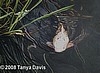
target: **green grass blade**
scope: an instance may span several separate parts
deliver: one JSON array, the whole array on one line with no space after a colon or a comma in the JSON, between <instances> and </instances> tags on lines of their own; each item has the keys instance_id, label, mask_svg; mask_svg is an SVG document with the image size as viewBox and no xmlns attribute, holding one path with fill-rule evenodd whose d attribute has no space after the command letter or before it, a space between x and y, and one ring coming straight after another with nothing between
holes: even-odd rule
<instances>
[{"instance_id":1,"label":"green grass blade","mask_svg":"<svg viewBox=\"0 0 100 73\"><path fill-rule=\"evenodd\" d=\"M39 0L31 9L27 11L27 14L36 7L43 1L41 0ZM26 15L22 16L19 20L20 20Z\"/></svg>"},{"instance_id":2,"label":"green grass blade","mask_svg":"<svg viewBox=\"0 0 100 73\"><path fill-rule=\"evenodd\" d=\"M29 23L25 25L24 25L20 28L18 29L22 29L27 26L33 23L34 22L44 18L46 18L57 13L59 13L70 9L75 5L71 5L71 6L64 7L58 10L52 12L48 14L46 14L40 17L33 20Z\"/></svg>"},{"instance_id":3,"label":"green grass blade","mask_svg":"<svg viewBox=\"0 0 100 73\"><path fill-rule=\"evenodd\" d=\"M1 27L0 25L0 29L7 25L10 19L8 19Z\"/></svg>"},{"instance_id":4,"label":"green grass blade","mask_svg":"<svg viewBox=\"0 0 100 73\"><path fill-rule=\"evenodd\" d=\"M1 10L6 13L7 13L4 9L0 7L0 11Z\"/></svg>"},{"instance_id":5,"label":"green grass blade","mask_svg":"<svg viewBox=\"0 0 100 73\"><path fill-rule=\"evenodd\" d=\"M19 0L16 0L15 6L14 7L15 12L16 11L18 4Z\"/></svg>"},{"instance_id":6,"label":"green grass blade","mask_svg":"<svg viewBox=\"0 0 100 73\"><path fill-rule=\"evenodd\" d=\"M42 1L43 0L39 0L29 11L33 10L33 9L39 5Z\"/></svg>"},{"instance_id":7,"label":"green grass blade","mask_svg":"<svg viewBox=\"0 0 100 73\"><path fill-rule=\"evenodd\" d=\"M26 7L27 8L28 3L30 2L30 0L28 0L24 7L23 8L13 24L11 24L10 28L9 28L9 32L10 30L13 30L19 20L20 21L25 16L21 17ZM32 8L34 8L42 2L42 0L39 0ZM21 17L21 18L20 17Z\"/></svg>"},{"instance_id":8,"label":"green grass blade","mask_svg":"<svg viewBox=\"0 0 100 73\"><path fill-rule=\"evenodd\" d=\"M2 5L4 0L0 0L0 8Z\"/></svg>"},{"instance_id":9,"label":"green grass blade","mask_svg":"<svg viewBox=\"0 0 100 73\"><path fill-rule=\"evenodd\" d=\"M11 14L13 13L11 12L9 13L7 13L7 14L0 17L0 19L2 19L10 15Z\"/></svg>"},{"instance_id":10,"label":"green grass blade","mask_svg":"<svg viewBox=\"0 0 100 73\"><path fill-rule=\"evenodd\" d=\"M14 26L15 28L17 21L18 23L19 19L21 16L23 12L23 9L24 11L26 7L29 2L29 0L28 0L24 7L22 9L20 13L17 17L13 24L10 25L9 31L13 29Z\"/></svg>"},{"instance_id":11,"label":"green grass blade","mask_svg":"<svg viewBox=\"0 0 100 73\"><path fill-rule=\"evenodd\" d=\"M22 30L11 30L13 31L9 31L2 34L6 35L4 34L8 35L12 34L21 33L19 34L23 33Z\"/></svg>"}]
</instances>

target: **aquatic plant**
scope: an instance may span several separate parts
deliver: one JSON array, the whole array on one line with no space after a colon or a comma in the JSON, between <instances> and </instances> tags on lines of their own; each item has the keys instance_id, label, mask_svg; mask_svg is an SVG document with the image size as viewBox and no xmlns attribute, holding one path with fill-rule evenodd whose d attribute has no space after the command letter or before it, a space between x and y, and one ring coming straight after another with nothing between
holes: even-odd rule
<instances>
[{"instance_id":1,"label":"aquatic plant","mask_svg":"<svg viewBox=\"0 0 100 73\"><path fill-rule=\"evenodd\" d=\"M54 15L61 12L65 11L72 8L73 6L73 5L65 7L62 8L52 12L46 14L42 16L35 19L34 19L28 23L23 25L20 24L23 22L21 22L23 18L24 18L33 10L42 3L43 0L35 0L37 1L29 0L0 0L0 46L1 50L0 55L0 63L4 65L7 64L5 65L9 64L14 65L18 64L22 65L26 64L24 65L29 65L33 64L40 65L39 63L35 61L30 59L29 53L27 51L28 56L23 52L25 52L24 49L28 49L26 47L26 43L24 42L30 42L28 43L32 42L33 44L33 42L25 38L28 38L26 37L25 36L24 29L29 25L30 25L36 21L49 17L52 15ZM0 70L1 73L3 73L7 72L11 73L11 72L11 71ZM34 73L37 73L37 71L35 70L30 70ZM23 71L18 70L17 73L21 73ZM46 63L46 60L44 57L45 61ZM12 70L12 73L14 72Z\"/></svg>"}]
</instances>

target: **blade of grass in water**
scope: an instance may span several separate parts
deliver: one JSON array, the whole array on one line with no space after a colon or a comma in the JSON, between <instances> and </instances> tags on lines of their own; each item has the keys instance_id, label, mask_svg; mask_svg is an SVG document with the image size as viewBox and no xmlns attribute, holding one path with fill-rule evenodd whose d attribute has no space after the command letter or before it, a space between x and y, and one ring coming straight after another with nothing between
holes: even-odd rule
<instances>
[{"instance_id":1,"label":"blade of grass in water","mask_svg":"<svg viewBox=\"0 0 100 73\"><path fill-rule=\"evenodd\" d=\"M22 9L20 13L17 17L13 24L10 25L9 31L12 30L12 29L18 21L22 14L24 10L29 2L29 0L28 0L25 5Z\"/></svg>"},{"instance_id":2,"label":"blade of grass in water","mask_svg":"<svg viewBox=\"0 0 100 73\"><path fill-rule=\"evenodd\" d=\"M2 5L4 0L0 0L0 8Z\"/></svg>"},{"instance_id":3,"label":"blade of grass in water","mask_svg":"<svg viewBox=\"0 0 100 73\"><path fill-rule=\"evenodd\" d=\"M18 29L22 29L27 26L38 20L45 18L46 18L57 13L59 13L70 9L74 6L72 5L70 6L64 7L58 10L52 12L48 14L46 14L40 17L33 20L29 23L24 25L20 28Z\"/></svg>"},{"instance_id":4,"label":"blade of grass in water","mask_svg":"<svg viewBox=\"0 0 100 73\"><path fill-rule=\"evenodd\" d=\"M31 11L42 2L42 0L38 0L40 1L38 2L29 10L27 10L27 14ZM19 20L19 21L25 16L26 15L22 16Z\"/></svg>"},{"instance_id":5,"label":"blade of grass in water","mask_svg":"<svg viewBox=\"0 0 100 73\"><path fill-rule=\"evenodd\" d=\"M2 19L10 15L11 14L13 13L11 12L9 13L7 13L7 14L0 17L0 19Z\"/></svg>"},{"instance_id":6,"label":"blade of grass in water","mask_svg":"<svg viewBox=\"0 0 100 73\"><path fill-rule=\"evenodd\" d=\"M20 19L19 19L24 11L25 9L26 7L27 9L27 6L30 0L28 0L24 7L23 8L18 16L13 24L12 23L9 29L9 31L13 30L16 25L17 22L21 20L24 16ZM32 8L32 9L39 5L42 1L43 0L39 0Z\"/></svg>"},{"instance_id":7,"label":"blade of grass in water","mask_svg":"<svg viewBox=\"0 0 100 73\"><path fill-rule=\"evenodd\" d=\"M9 34L13 34L20 33L22 35L23 34L22 30L11 30L13 31L9 31L2 34L2 35Z\"/></svg>"},{"instance_id":8,"label":"blade of grass in water","mask_svg":"<svg viewBox=\"0 0 100 73\"><path fill-rule=\"evenodd\" d=\"M39 5L42 1L43 0L39 0L29 11L33 10L33 9Z\"/></svg>"},{"instance_id":9,"label":"blade of grass in water","mask_svg":"<svg viewBox=\"0 0 100 73\"><path fill-rule=\"evenodd\" d=\"M0 7L0 11L1 10L7 14L7 13L4 9Z\"/></svg>"},{"instance_id":10,"label":"blade of grass in water","mask_svg":"<svg viewBox=\"0 0 100 73\"><path fill-rule=\"evenodd\" d=\"M10 0L6 0L6 8L9 4L10 6Z\"/></svg>"},{"instance_id":11,"label":"blade of grass in water","mask_svg":"<svg viewBox=\"0 0 100 73\"><path fill-rule=\"evenodd\" d=\"M16 11L18 4L19 0L16 0L15 6L14 7L14 11Z\"/></svg>"},{"instance_id":12,"label":"blade of grass in water","mask_svg":"<svg viewBox=\"0 0 100 73\"><path fill-rule=\"evenodd\" d=\"M1 27L0 25L0 29L7 25L7 23L8 23L10 19L8 19Z\"/></svg>"}]
</instances>

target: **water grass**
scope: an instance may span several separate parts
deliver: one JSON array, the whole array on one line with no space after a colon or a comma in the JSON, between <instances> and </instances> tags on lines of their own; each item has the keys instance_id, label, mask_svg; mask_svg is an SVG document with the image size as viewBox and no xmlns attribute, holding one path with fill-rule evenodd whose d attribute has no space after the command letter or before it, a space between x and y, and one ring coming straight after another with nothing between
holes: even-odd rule
<instances>
[{"instance_id":1,"label":"water grass","mask_svg":"<svg viewBox=\"0 0 100 73\"><path fill-rule=\"evenodd\" d=\"M36 21L49 17L52 15L54 15L61 12L62 12L70 9L74 6L72 5L65 7L62 8L57 10L44 15L40 17L33 20L27 24L23 25L23 26L16 30L14 30L14 29L19 21L21 21L22 17L23 19L24 17L25 16L36 7L43 1L41 0L40 0L29 10L24 10L26 9L29 2L28 0L25 5L22 9L20 13L19 11L19 13L15 20L14 21L15 16L13 14L12 16L12 20L11 18L12 21L9 27L9 31L4 32L3 34L12 34L12 32L17 33L15 31L19 30L17 31L19 31L25 27L35 22ZM14 12L7 13L6 11L7 14L0 17L0 19L7 17L7 16L12 14L12 13L15 14ZM14 8L15 9L17 6L18 1L17 0ZM5 25L1 26L2 27ZM13 10L13 11L14 11L15 10Z\"/></svg>"},{"instance_id":2,"label":"water grass","mask_svg":"<svg viewBox=\"0 0 100 73\"><path fill-rule=\"evenodd\" d=\"M11 0L2 0L0 4L0 21L2 21L2 23L0 23L1 24L0 27L0 37L1 37L1 35L5 37L6 34L7 36L6 38L0 38L0 41L1 48L3 51L3 65L4 63L7 64L14 64L12 63L20 64L22 61L22 63L27 65L36 64L31 62L33 60L27 59L30 57L28 57L24 54L23 47L25 48L27 47L25 47L26 45L27 44L24 45L25 42L21 41L24 40L25 40L23 36L24 33L23 33L22 29L28 26L37 21L51 16L52 15L56 15L56 14L70 9L74 6L72 5L65 7L62 8L57 10L44 15L40 17L35 19L28 23L22 26L17 29L15 29L16 26L20 26L19 25L18 23L30 12L35 9L38 5L42 3L42 0L38 0L36 4L34 5L29 9L28 8L28 7L30 4L32 0L25 0L25 6L22 2L21 4L21 0L15 0L15 4L12 8L11 6L10 3L11 5ZM47 61L46 56L46 54L44 54L43 57L44 61L46 64L50 69L52 73L54 73L53 69L52 69ZM37 71L33 70L33 73L38 73ZM19 35L23 35L22 36L18 36L18 37L13 34ZM20 9L19 13L17 9L20 8L19 11ZM13 73L10 71L8 71L8 73ZM16 72L19 73L19 72L21 73L20 71ZM4 2L6 3L4 4L3 2ZM1 6L4 5L5 5L6 6ZM24 5L19 5L22 4ZM18 7L21 6L23 7Z\"/></svg>"}]
</instances>

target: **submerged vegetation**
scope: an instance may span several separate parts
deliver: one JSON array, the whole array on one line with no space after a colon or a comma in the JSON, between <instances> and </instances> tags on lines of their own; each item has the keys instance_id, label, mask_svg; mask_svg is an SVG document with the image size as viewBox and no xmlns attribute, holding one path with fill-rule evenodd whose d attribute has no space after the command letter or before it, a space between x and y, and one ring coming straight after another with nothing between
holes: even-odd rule
<instances>
[{"instance_id":1,"label":"submerged vegetation","mask_svg":"<svg viewBox=\"0 0 100 73\"><path fill-rule=\"evenodd\" d=\"M29 23L22 25L22 21L31 11L35 9L40 5L41 5L42 2L46 0L34 0L36 1L30 0L0 0L0 50L1 48L0 57L0 64L5 65L34 65L32 64L37 65L43 65L41 64L36 61L31 59L30 56L29 52L27 50L27 44L34 43L32 40L32 39L27 38L25 31L26 27L31 24L35 22L36 21L49 17L52 15L56 15L56 14L70 9L74 6L72 5L65 7L62 8L55 11L49 12L48 13L44 15L34 19L29 22ZM0 73L14 73L15 71L6 70L6 72L3 68L3 70L0 70ZM53 73L53 70L52 69L47 62L46 59L45 55L42 56L44 56L44 60L45 64L49 67L51 71L50 73L52 72ZM17 69L16 73L26 73L24 72L28 73L26 71L18 70ZM36 70L31 70L28 72L37 73L39 72Z\"/></svg>"},{"instance_id":2,"label":"submerged vegetation","mask_svg":"<svg viewBox=\"0 0 100 73\"><path fill-rule=\"evenodd\" d=\"M73 5L62 8L58 10L52 12L40 17L33 20L27 24L21 25L23 26L17 24L20 24L21 20L22 19L31 11L39 5L42 1L43 0L40 0L35 4L29 8L30 5L32 1L30 0L25 1L27 0L23 1L25 0L21 1L19 0L15 0L15 5L13 5L14 1L6 0L5 1L1 0L1 4L0 7L1 5L0 9L1 13L0 11L0 21L2 22L0 26L0 35L6 34L10 35L8 34L15 34L19 33L22 34L22 30L21 29L33 23L34 22L44 18L48 17L57 13L59 13L63 11L65 11L72 8L73 6ZM15 28L18 27L17 29ZM22 27L19 27L20 26Z\"/></svg>"},{"instance_id":3,"label":"submerged vegetation","mask_svg":"<svg viewBox=\"0 0 100 73\"><path fill-rule=\"evenodd\" d=\"M93 22L97 23L99 19L98 14L99 16L99 12L96 13L95 11L97 8L97 12L100 8L98 0L91 1L91 0L40 0L0 0L0 73L68 73L100 73L100 62L100 41L97 40L100 39L100 34L96 32L90 27L91 23L94 24ZM73 42L73 46L69 48L62 52L58 53L54 51L53 47L54 46L50 47L45 43L50 42L51 44L48 44L51 46L53 39L56 33L57 27L59 27L59 23L63 23L64 29L68 31L69 42ZM92 3L94 3L98 5L88 5ZM92 13L94 13L94 17L93 18ZM93 12L92 8L93 9L95 10ZM96 26L97 28L97 25L93 25ZM96 14L96 19L95 17ZM33 65L33 70L32 68Z\"/></svg>"}]
</instances>

